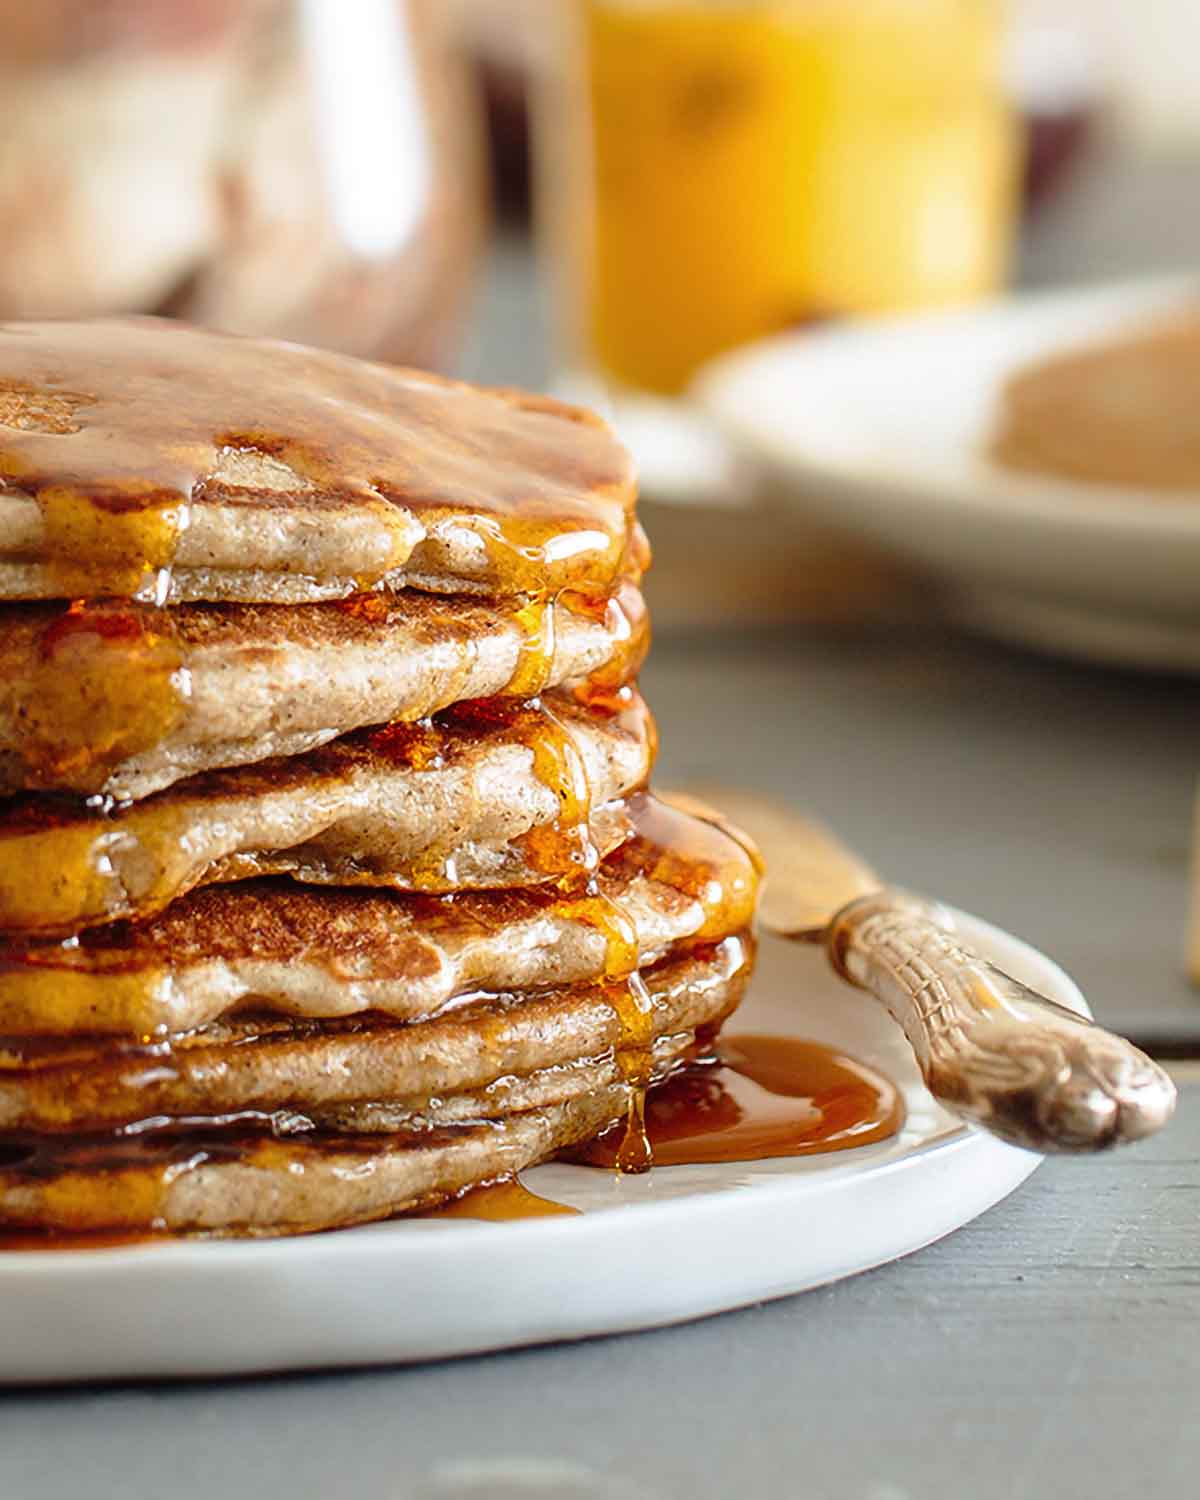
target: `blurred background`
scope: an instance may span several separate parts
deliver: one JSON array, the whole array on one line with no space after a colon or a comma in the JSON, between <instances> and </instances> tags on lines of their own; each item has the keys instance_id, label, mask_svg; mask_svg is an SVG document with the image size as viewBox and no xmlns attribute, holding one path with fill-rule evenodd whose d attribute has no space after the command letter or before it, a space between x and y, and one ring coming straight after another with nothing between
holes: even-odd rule
<instances>
[{"instance_id":1,"label":"blurred background","mask_svg":"<svg viewBox=\"0 0 1200 1500\"><path fill-rule=\"evenodd\" d=\"M1022 376L1050 358L1168 316L1190 328L1200 247L1200 6L1189 0L643 0L0 0L5 129L0 138L0 314L38 318L143 311L579 396L606 411L638 455L656 564L649 588L660 637L651 692L679 772L730 775L730 756L763 788L809 799L904 874L1041 940L1092 984L1105 1017L1165 1046L1200 1040L1180 961L1200 644L1200 424L1193 412L1200 344L1194 333L1035 385L1029 441L992 446ZM1166 957L1159 991L1139 995L1132 931ZM1175 453L1168 484L1141 480L1140 453ZM1139 916L1097 932L1096 917L1134 904ZM1046 423L1086 463L1040 442ZM980 641L985 635L1036 648L1029 656Z\"/></svg>"}]
</instances>

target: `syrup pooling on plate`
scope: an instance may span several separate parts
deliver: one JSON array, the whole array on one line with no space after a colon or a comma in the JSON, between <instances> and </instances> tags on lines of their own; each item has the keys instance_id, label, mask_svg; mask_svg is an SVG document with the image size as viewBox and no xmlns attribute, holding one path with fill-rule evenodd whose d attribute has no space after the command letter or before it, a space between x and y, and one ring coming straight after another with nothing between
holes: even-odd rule
<instances>
[{"instance_id":1,"label":"syrup pooling on plate","mask_svg":"<svg viewBox=\"0 0 1200 1500\"><path fill-rule=\"evenodd\" d=\"M42 516L19 555L48 562L51 591L166 598L173 565L207 566L206 550L221 533L202 514L209 506L252 502L265 485L276 506L280 492L300 517L336 505L353 505L375 528L354 573L371 587L405 562L422 539L487 534L497 560L482 576L493 592L512 587L512 557L540 569L539 588L609 588L628 545L634 485L629 461L601 423L583 413L540 398L488 392L412 371L359 362L327 352L232 337L145 318L103 322L11 325L0 328L0 485L34 499ZM244 457L254 465L250 479L238 467Z\"/></svg>"},{"instance_id":2,"label":"syrup pooling on plate","mask_svg":"<svg viewBox=\"0 0 1200 1500\"><path fill-rule=\"evenodd\" d=\"M657 1168L700 1163L752 1161L833 1152L888 1140L903 1124L903 1107L897 1089L873 1070L822 1045L788 1037L731 1037L649 1090L645 1118ZM380 1138L303 1131L294 1138L247 1132L248 1121L177 1121L150 1130L56 1139L19 1134L0 1137L0 1185L40 1185L53 1194L55 1223L82 1233L160 1228L169 1189L181 1177L213 1163L248 1164L303 1174L307 1164L333 1155L347 1160L347 1171L372 1170L370 1158L386 1147ZM436 1212L452 1216L504 1220L575 1212L529 1192L517 1179L505 1179L454 1200ZM628 1125L620 1123L591 1143L564 1152L567 1160L610 1168L618 1164ZM460 1139L476 1126L420 1131L406 1138L413 1146ZM37 1248L23 1243L4 1248Z\"/></svg>"},{"instance_id":3,"label":"syrup pooling on plate","mask_svg":"<svg viewBox=\"0 0 1200 1500\"><path fill-rule=\"evenodd\" d=\"M531 1192L517 1175L475 1187L431 1211L431 1216L501 1222L533 1218L576 1216L581 1211Z\"/></svg>"},{"instance_id":4,"label":"syrup pooling on plate","mask_svg":"<svg viewBox=\"0 0 1200 1500\"><path fill-rule=\"evenodd\" d=\"M655 1166L747 1161L825 1153L876 1143L894 1137L904 1122L903 1102L897 1088L876 1071L823 1045L790 1037L745 1036L722 1038L708 1054L688 1064L648 1093L645 1123ZM614 1127L592 1142L568 1153L569 1159L595 1166L617 1166L624 1143L622 1127Z\"/></svg>"}]
</instances>

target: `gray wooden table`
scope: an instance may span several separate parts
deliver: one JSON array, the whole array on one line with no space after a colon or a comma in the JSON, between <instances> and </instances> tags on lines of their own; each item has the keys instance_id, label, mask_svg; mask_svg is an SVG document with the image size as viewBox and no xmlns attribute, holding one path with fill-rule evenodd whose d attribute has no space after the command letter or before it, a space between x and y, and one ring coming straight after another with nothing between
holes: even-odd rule
<instances>
[{"instance_id":1,"label":"gray wooden table","mask_svg":"<svg viewBox=\"0 0 1200 1500\"><path fill-rule=\"evenodd\" d=\"M1194 683L1074 666L1012 651L947 632L823 633L807 628L758 636L668 637L657 640L642 682L662 729L661 779L734 780L815 811L843 833L889 877L993 921L1045 950L1072 973L1104 1022L1164 1048L1200 1055L1200 993L1187 982L1183 963L1193 799L1200 762L1200 696Z\"/></svg>"},{"instance_id":2,"label":"gray wooden table","mask_svg":"<svg viewBox=\"0 0 1200 1500\"><path fill-rule=\"evenodd\" d=\"M919 1500L1096 1500L1193 1495L1200 1461L1200 1081L1184 1088L1181 1116L1170 1132L1128 1153L1089 1163L1047 1162L1015 1196L948 1240L898 1263L834 1287L671 1330L398 1371L221 1384L100 1389L10 1396L0 1405L0 1495L6 1500L456 1500Z\"/></svg>"}]
</instances>

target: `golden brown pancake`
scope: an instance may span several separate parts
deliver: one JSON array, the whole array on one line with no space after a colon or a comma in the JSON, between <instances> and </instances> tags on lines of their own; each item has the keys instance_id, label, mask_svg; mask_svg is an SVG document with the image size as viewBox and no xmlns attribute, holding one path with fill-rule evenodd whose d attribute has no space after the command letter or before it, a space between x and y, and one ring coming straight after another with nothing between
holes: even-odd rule
<instances>
[{"instance_id":1,"label":"golden brown pancake","mask_svg":"<svg viewBox=\"0 0 1200 1500\"><path fill-rule=\"evenodd\" d=\"M481 1091L493 1083L621 1050L631 1044L625 1019L608 980L595 984L529 995L503 994L456 1007L430 1019L402 1023L371 1017L311 1022L253 1017L221 1023L166 1041L145 1043L81 1038L14 1040L0 1048L0 1132L82 1132L128 1126L147 1120L300 1113L383 1100L417 1113L433 1099ZM731 936L718 943L672 955L642 973L652 1006L649 1041L718 1021L733 1005L752 964L752 942L744 936Z\"/></svg>"},{"instance_id":2,"label":"golden brown pancake","mask_svg":"<svg viewBox=\"0 0 1200 1500\"><path fill-rule=\"evenodd\" d=\"M758 858L716 815L663 806L645 788L655 749L653 724L633 685L649 638L639 583L648 561L629 459L599 419L552 401L149 320L0 327L0 1101L0 1230L267 1235L357 1223L423 1207L536 1162L629 1119L625 1169L645 1169L644 1092L703 1047L739 1000L753 967Z\"/></svg>"},{"instance_id":3,"label":"golden brown pancake","mask_svg":"<svg viewBox=\"0 0 1200 1500\"><path fill-rule=\"evenodd\" d=\"M128 1115L139 1096L147 1105L187 1097L186 1113L144 1117L132 1129L0 1134L0 1226L10 1230L212 1233L239 1235L300 1232L359 1222L429 1207L473 1185L507 1176L606 1130L628 1112L634 1086L618 1052L623 1039L621 1012L604 987L511 1002L493 1001L420 1025L338 1032L331 1022L289 1045L245 1036L159 1058L126 1056L124 1068L80 1060L44 1065L39 1076L64 1099L76 1074L83 1087L73 1119L113 1119L125 1084ZM741 937L666 963L645 974L654 1034L640 1075L651 1087L737 1004L752 966L753 943ZM350 1069L366 1089L374 1081L417 1091L408 1098L351 1098ZM248 1106L233 1115L198 1117L191 1107L228 1096ZM264 1110L260 1105L284 1098L298 1102Z\"/></svg>"},{"instance_id":4,"label":"golden brown pancake","mask_svg":"<svg viewBox=\"0 0 1200 1500\"><path fill-rule=\"evenodd\" d=\"M623 681L635 674L648 642L644 605L636 586L629 582L596 604L566 597L548 604L503 605L409 593L361 596L341 603L298 606L192 605L166 611L111 602L68 609L59 605L0 605L0 793L40 788L137 799L200 772L304 753L358 727L421 719L454 703L502 694L523 698L596 676Z\"/></svg>"},{"instance_id":5,"label":"golden brown pancake","mask_svg":"<svg viewBox=\"0 0 1200 1500\"><path fill-rule=\"evenodd\" d=\"M585 873L591 855L613 849L628 831L621 808L610 805L647 781L654 749L653 725L644 702L628 687L608 707L588 707L567 697L467 705L428 721L362 731L304 755L196 776L135 804L92 808L79 799L30 794L0 802L0 937L66 936L120 918L146 919L196 885L283 873L305 882L432 891L539 884Z\"/></svg>"},{"instance_id":6,"label":"golden brown pancake","mask_svg":"<svg viewBox=\"0 0 1200 1500\"><path fill-rule=\"evenodd\" d=\"M991 448L991 458L1009 469L1100 485L1121 486L1190 498L1200 495L1200 422L1197 418L1197 388L1200 383L1200 311L1192 309L1104 343L1051 356L1017 373L1004 389L999 427Z\"/></svg>"},{"instance_id":7,"label":"golden brown pancake","mask_svg":"<svg viewBox=\"0 0 1200 1500\"><path fill-rule=\"evenodd\" d=\"M639 796L625 810L635 835L605 861L591 894L529 890L465 893L449 898L299 887L286 881L254 881L196 890L144 924L118 923L65 943L10 943L0 948L0 1015L9 1036L102 1034L132 1037L187 1031L248 1009L304 1018L348 1017L375 1011L403 1021L429 1017L469 994L576 984L658 960L681 941L716 941L751 924L759 880L752 856L724 830Z\"/></svg>"},{"instance_id":8,"label":"golden brown pancake","mask_svg":"<svg viewBox=\"0 0 1200 1500\"><path fill-rule=\"evenodd\" d=\"M544 397L488 390L296 345L246 339L146 318L0 326L0 599L38 599L114 595L177 603L191 600L281 603L337 598L377 586L507 594L577 588L598 594L612 588L628 552L639 547L633 528L634 475L630 459L598 417Z\"/></svg>"},{"instance_id":9,"label":"golden brown pancake","mask_svg":"<svg viewBox=\"0 0 1200 1500\"><path fill-rule=\"evenodd\" d=\"M0 1229L65 1234L275 1236L338 1228L432 1208L473 1186L504 1179L604 1131L627 1114L632 1089L623 1081L578 1093L565 1102L456 1126L407 1130L388 1135L314 1133L282 1137L234 1131L96 1140L55 1150L37 1142L0 1140Z\"/></svg>"}]
</instances>

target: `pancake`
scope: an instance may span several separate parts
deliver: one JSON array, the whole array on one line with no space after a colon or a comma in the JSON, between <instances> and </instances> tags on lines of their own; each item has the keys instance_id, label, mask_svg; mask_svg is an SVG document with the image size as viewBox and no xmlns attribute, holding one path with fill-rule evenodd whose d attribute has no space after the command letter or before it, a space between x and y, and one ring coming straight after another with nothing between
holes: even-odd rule
<instances>
[{"instance_id":1,"label":"pancake","mask_svg":"<svg viewBox=\"0 0 1200 1500\"><path fill-rule=\"evenodd\" d=\"M414 1101L371 1101L311 1107L304 1113L285 1113L268 1116L273 1134L294 1135L313 1130L343 1134L383 1134L469 1124L566 1102L594 1090L606 1090L629 1081L619 1055L610 1049L599 1056L547 1067L523 1076L505 1075L478 1090ZM660 1080L678 1064L696 1056L699 1038L712 1038L716 1021L699 1028L687 1028L656 1037L650 1045L650 1083Z\"/></svg>"},{"instance_id":2,"label":"pancake","mask_svg":"<svg viewBox=\"0 0 1200 1500\"><path fill-rule=\"evenodd\" d=\"M0 1132L88 1132L163 1120L299 1114L370 1101L388 1101L419 1113L433 1099L482 1090L495 1082L618 1052L634 1045L622 985L604 982L531 995L503 994L466 1004L426 1020L398 1023L377 1018L308 1022L252 1017L222 1023L161 1043L45 1039L8 1043L0 1053ZM641 974L649 1006L647 1031L636 1038L637 1045L718 1022L736 1004L753 962L753 941L741 935L670 956Z\"/></svg>"},{"instance_id":3,"label":"pancake","mask_svg":"<svg viewBox=\"0 0 1200 1500\"><path fill-rule=\"evenodd\" d=\"M628 457L597 417L544 398L479 388L316 351L139 320L0 327L0 1229L38 1232L273 1234L337 1227L425 1207L573 1147L626 1118L621 1170L648 1169L644 1093L704 1047L740 1000L755 960L753 925L761 866L750 844L703 809L668 807L645 790L655 751L654 725L634 686L649 638L640 581L649 560Z\"/></svg>"},{"instance_id":4,"label":"pancake","mask_svg":"<svg viewBox=\"0 0 1200 1500\"><path fill-rule=\"evenodd\" d=\"M0 1017L9 1036L117 1035L133 1038L190 1031L246 1009L312 1019L358 1016L371 1011L404 1021L428 1017L471 994L574 985L656 961L682 941L716 941L751 924L759 880L753 856L727 831L641 795L629 800L624 812L635 834L603 863L590 894L529 890L458 894L451 899L305 887L279 880L212 886L179 899L151 921L96 929L69 943L10 943L0 948Z\"/></svg>"},{"instance_id":5,"label":"pancake","mask_svg":"<svg viewBox=\"0 0 1200 1500\"><path fill-rule=\"evenodd\" d=\"M611 589L629 553L640 547L632 516L635 486L631 459L598 417L544 397L486 389L295 345L247 339L148 318L0 326L0 599L49 599L115 595L161 602L301 603L346 596L376 586L494 594Z\"/></svg>"},{"instance_id":6,"label":"pancake","mask_svg":"<svg viewBox=\"0 0 1200 1500\"><path fill-rule=\"evenodd\" d=\"M637 587L628 581L611 597L594 603L568 597L546 604L505 605L416 594L358 596L343 603L297 606L193 605L165 611L142 605L11 605L0 608L0 794L44 788L136 800L196 773L304 753L358 727L421 719L453 703L507 694L523 698L600 675L621 682L633 676L648 644L644 605Z\"/></svg>"},{"instance_id":7,"label":"pancake","mask_svg":"<svg viewBox=\"0 0 1200 1500\"><path fill-rule=\"evenodd\" d=\"M515 1007L558 1006L573 1014L572 1047L605 1042L602 1050L517 1073L503 1071L502 1057L532 1063L547 1051L529 1025L520 1044L493 1010L485 1042L459 1054L450 1039L419 1065L412 1028L393 1027L373 1077L403 1074L388 1050L408 1046L409 1071L421 1074L417 1100L374 1100L230 1117L142 1119L136 1129L53 1135L0 1134L0 1227L63 1232L278 1234L335 1227L429 1207L479 1183L504 1178L602 1132L628 1115L635 1087L614 1045L620 1031L614 1007L591 993L565 993ZM704 955L691 955L648 974L656 1035L640 1075L651 1088L713 1031L740 997L753 955L749 941L729 940ZM432 1079L479 1077L494 1074L483 1086L429 1096ZM431 1024L446 1031L469 1023L455 1016Z\"/></svg>"},{"instance_id":8,"label":"pancake","mask_svg":"<svg viewBox=\"0 0 1200 1500\"><path fill-rule=\"evenodd\" d=\"M620 808L608 805L645 783L651 768L655 736L648 710L633 689L623 689L610 709L589 708L570 699L466 705L424 723L358 732L307 754L190 778L145 800L105 811L77 801L29 794L0 803L0 935L69 936L88 927L122 918L146 919L196 885L282 873L306 882L438 891L536 884L585 873L591 859L616 847L628 829Z\"/></svg>"},{"instance_id":9,"label":"pancake","mask_svg":"<svg viewBox=\"0 0 1200 1500\"><path fill-rule=\"evenodd\" d=\"M627 1113L632 1089L624 1082L584 1093L563 1103L462 1126L420 1130L388 1136L322 1134L281 1139L229 1132L151 1140L100 1141L58 1152L0 1139L0 1227L63 1234L194 1234L241 1237L275 1236L337 1228L429 1209L475 1185L504 1179L603 1132Z\"/></svg>"},{"instance_id":10,"label":"pancake","mask_svg":"<svg viewBox=\"0 0 1200 1500\"><path fill-rule=\"evenodd\" d=\"M999 425L989 452L993 461L1015 471L1079 482L1152 491L1159 499L1194 499L1200 488L1200 426L1197 422L1195 389L1200 375L1200 310L1193 306L1095 345L1055 353L1015 373L1003 390Z\"/></svg>"}]
</instances>

